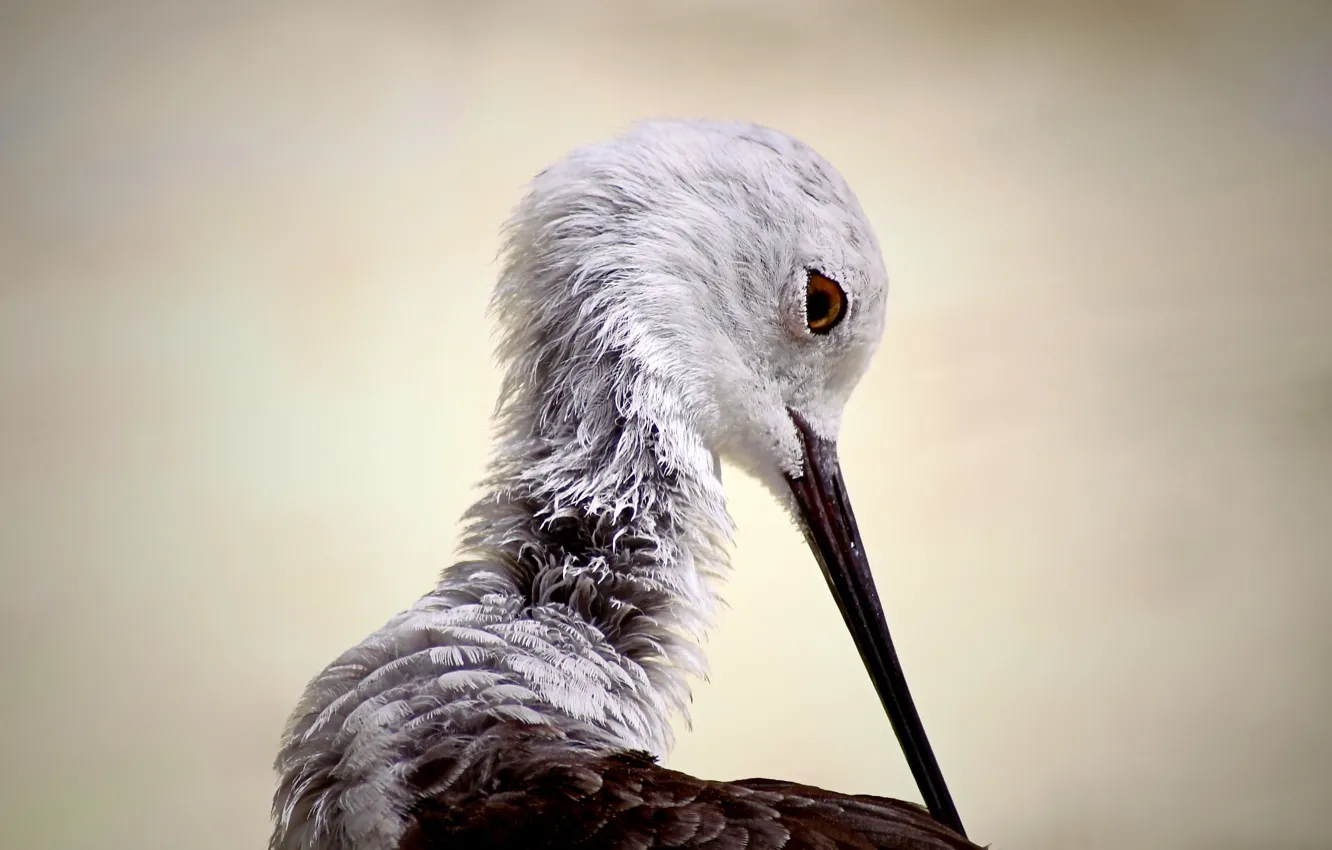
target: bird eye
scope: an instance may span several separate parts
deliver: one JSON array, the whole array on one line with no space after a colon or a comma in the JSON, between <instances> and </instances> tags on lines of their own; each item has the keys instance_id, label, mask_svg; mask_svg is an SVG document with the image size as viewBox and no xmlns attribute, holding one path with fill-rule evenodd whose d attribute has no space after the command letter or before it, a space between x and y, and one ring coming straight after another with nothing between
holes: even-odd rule
<instances>
[{"instance_id":1,"label":"bird eye","mask_svg":"<svg viewBox=\"0 0 1332 850\"><path fill-rule=\"evenodd\" d=\"M822 274L811 270L808 274L806 297L806 315L807 325L810 331L817 334L827 334L841 321L846 308L846 295L838 283Z\"/></svg>"}]
</instances>

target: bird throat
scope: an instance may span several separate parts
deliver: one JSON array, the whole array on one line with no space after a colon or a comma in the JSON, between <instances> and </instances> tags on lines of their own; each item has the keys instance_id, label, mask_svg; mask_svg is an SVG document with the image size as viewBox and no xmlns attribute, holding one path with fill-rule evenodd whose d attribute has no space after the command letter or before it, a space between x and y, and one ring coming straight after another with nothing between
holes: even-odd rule
<instances>
[{"instance_id":1,"label":"bird throat","mask_svg":"<svg viewBox=\"0 0 1332 850\"><path fill-rule=\"evenodd\" d=\"M683 421L654 411L634 398L605 393L600 406L575 409L549 404L544 408L521 396L509 399L500 416L501 436L483 497L469 510L465 547L483 561L503 563L508 568L513 592L534 609L561 609L584 622L611 644L635 677L644 674L669 708L687 715L689 678L707 673L698 643L718 605L713 586L727 571L726 550L732 528L721 487L717 459ZM670 397L657 387L652 398L660 404Z\"/></svg>"}]
</instances>

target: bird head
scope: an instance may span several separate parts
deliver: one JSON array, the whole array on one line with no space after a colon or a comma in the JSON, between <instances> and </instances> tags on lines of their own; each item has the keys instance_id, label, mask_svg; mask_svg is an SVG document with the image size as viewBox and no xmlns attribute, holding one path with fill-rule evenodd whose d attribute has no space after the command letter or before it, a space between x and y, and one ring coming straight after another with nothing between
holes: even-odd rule
<instances>
[{"instance_id":1,"label":"bird head","mask_svg":"<svg viewBox=\"0 0 1332 850\"><path fill-rule=\"evenodd\" d=\"M567 343L558 353L548 344L547 355L592 358L613 350L617 361L634 363L639 391L625 397L624 406L671 405L652 418L682 422L708 449L754 475L787 502L787 480L801 474L807 439L835 440L844 408L881 338L888 281L876 235L846 181L813 149L783 133L749 124L657 120L638 125L621 137L573 152L534 180L511 225L510 260L520 273L509 276L515 283L496 295L509 312L527 316L525 326L515 329L528 351L534 335ZM512 311L513 301L528 299L527 310Z\"/></svg>"}]
</instances>

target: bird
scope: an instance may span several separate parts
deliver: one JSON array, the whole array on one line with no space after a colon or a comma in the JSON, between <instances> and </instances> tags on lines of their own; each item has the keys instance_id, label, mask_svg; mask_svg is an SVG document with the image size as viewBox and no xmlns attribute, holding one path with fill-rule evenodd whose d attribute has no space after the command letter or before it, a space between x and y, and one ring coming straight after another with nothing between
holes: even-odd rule
<instances>
[{"instance_id":1,"label":"bird","mask_svg":"<svg viewBox=\"0 0 1332 850\"><path fill-rule=\"evenodd\" d=\"M456 848L759 850L953 850L971 847L906 688L841 474L836 443L848 397L867 369L883 332L889 282L877 235L845 178L809 145L777 129L741 121L654 119L634 123L612 138L578 147L534 177L502 230L502 262L490 303L503 377L494 414L495 441L479 499L465 512L461 560L443 569L436 586L313 677L285 728L278 756L270 850L452 850ZM927 805L766 779L707 781L665 767L675 715L687 717L691 683L707 673L699 643L716 616L734 528L721 483L722 459L761 482L802 530L874 682Z\"/></svg>"}]
</instances>

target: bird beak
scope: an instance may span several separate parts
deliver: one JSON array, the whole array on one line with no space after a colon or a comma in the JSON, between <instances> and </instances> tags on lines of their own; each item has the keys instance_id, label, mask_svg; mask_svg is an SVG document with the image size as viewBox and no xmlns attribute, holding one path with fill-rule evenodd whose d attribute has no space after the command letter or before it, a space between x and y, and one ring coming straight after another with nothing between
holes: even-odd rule
<instances>
[{"instance_id":1,"label":"bird beak","mask_svg":"<svg viewBox=\"0 0 1332 850\"><path fill-rule=\"evenodd\" d=\"M890 635L842 477L835 442L815 434L805 420L795 411L790 411L803 445L803 467L799 477L786 477L803 520L803 530L891 722L925 802L934 819L965 837L963 827L916 711Z\"/></svg>"}]
</instances>

